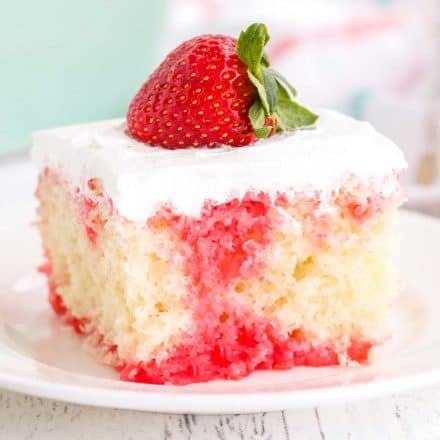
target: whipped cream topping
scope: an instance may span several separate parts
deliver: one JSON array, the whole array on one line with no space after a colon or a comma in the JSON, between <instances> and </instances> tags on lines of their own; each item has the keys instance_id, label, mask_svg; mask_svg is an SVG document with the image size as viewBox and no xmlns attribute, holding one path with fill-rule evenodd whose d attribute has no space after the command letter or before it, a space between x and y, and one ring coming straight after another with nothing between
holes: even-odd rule
<instances>
[{"instance_id":1,"label":"whipped cream topping","mask_svg":"<svg viewBox=\"0 0 440 440\"><path fill-rule=\"evenodd\" d=\"M368 123L358 121L333 111L323 110L316 113L321 115L314 127L262 140L253 145L239 148L224 146L212 149L200 148L169 150L139 143L126 134L125 120L120 119L40 131L33 134L32 158L40 168L49 167L59 173L73 188L79 187L81 191L87 191L87 181L91 178L98 178L121 215L133 221L145 221L162 203L171 203L177 211L190 215L197 215L207 199L217 202L223 202L233 197L242 197L248 190L266 191L273 195L279 192L322 192L324 197L340 187L348 176L355 176L362 182L381 185L384 177L407 168L401 150L391 141L379 133ZM396 188L378 187L381 192L390 192Z\"/></svg>"}]
</instances>

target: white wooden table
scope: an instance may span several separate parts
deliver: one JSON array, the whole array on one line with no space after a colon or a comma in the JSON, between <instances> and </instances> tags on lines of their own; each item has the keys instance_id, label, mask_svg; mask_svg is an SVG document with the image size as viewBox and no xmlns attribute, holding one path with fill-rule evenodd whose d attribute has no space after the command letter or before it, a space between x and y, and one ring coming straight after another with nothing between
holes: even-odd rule
<instances>
[{"instance_id":1,"label":"white wooden table","mask_svg":"<svg viewBox=\"0 0 440 440\"><path fill-rule=\"evenodd\" d=\"M37 398L0 390L0 438L9 440L24 439L87 439L176 440L216 439L221 440L249 439L281 440L312 439L325 440L356 439L375 440L385 439L394 440L440 440L440 387L414 392L409 395L393 396L388 398L339 406L248 415L221 416L173 415L156 414L81 406Z\"/></svg>"},{"instance_id":2,"label":"white wooden table","mask_svg":"<svg viewBox=\"0 0 440 440\"><path fill-rule=\"evenodd\" d=\"M337 440L341 439L440 440L440 387L422 390L406 395L397 396L365 402L351 403L339 406L248 415L224 416L199 416L193 415L177 416L88 407L42 399L0 390L0 440L33 439L134 439L176 439L180 440L207 439L231 440L240 439L294 440L299 439ZM15 189L2 194L0 201L0 210L3 220L13 219L14 205L21 204L26 196L30 199L22 216L30 218L34 209L30 198L35 179L35 172L29 165L19 161L13 161L13 167L0 167L0 188Z\"/></svg>"}]
</instances>

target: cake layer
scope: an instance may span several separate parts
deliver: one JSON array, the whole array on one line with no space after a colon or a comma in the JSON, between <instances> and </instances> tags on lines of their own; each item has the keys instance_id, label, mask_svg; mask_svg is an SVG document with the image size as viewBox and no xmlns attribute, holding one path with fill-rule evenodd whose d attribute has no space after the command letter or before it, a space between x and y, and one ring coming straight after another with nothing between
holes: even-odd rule
<instances>
[{"instance_id":1,"label":"cake layer","mask_svg":"<svg viewBox=\"0 0 440 440\"><path fill-rule=\"evenodd\" d=\"M121 216L98 179L88 180L86 192L71 189L71 183L55 170L47 170L41 174L37 195L40 201L40 226L48 260L44 270L48 277L52 307L64 320L90 339L98 350L102 360L118 368L123 379L153 383L185 383L218 378L240 378L260 368L287 368L297 365L327 365L366 360L370 347L383 341L388 335L386 320L388 305L396 290L392 261L395 244L396 208L401 201L400 190L385 194L357 179L349 178L323 203L320 194L308 195L298 192L293 198L281 192L275 197L264 191L250 192L222 203L204 202L197 216L182 214L164 201L144 223L133 222ZM391 174L382 178L391 187L398 188L397 175Z\"/></svg>"},{"instance_id":2,"label":"cake layer","mask_svg":"<svg viewBox=\"0 0 440 440\"><path fill-rule=\"evenodd\" d=\"M173 151L138 143L126 134L125 121L116 120L41 131L34 134L33 158L41 168L48 166L61 174L71 188L79 188L80 192L88 193L87 181L92 178L98 178L104 186L109 197L120 214L130 220L142 222L152 215L165 200L179 212L188 215L198 215L206 199L220 204L236 197L241 198L249 191L265 191L273 200L280 191L292 199L297 192L302 192L310 196L319 191L322 207L349 177L354 177L365 185L372 186L386 196L397 189L398 184L394 179L384 183L384 177L402 171L406 166L402 153L392 142L380 134L368 123L360 122L332 111L323 110L314 128L299 130L292 134L280 135L243 148L220 147L215 149L193 148Z\"/></svg>"}]
</instances>

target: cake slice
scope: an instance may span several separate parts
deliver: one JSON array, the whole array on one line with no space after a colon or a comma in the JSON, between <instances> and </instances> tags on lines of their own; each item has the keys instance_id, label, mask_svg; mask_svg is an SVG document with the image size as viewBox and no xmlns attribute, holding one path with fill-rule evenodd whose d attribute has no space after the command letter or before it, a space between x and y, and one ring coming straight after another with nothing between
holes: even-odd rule
<instances>
[{"instance_id":1,"label":"cake slice","mask_svg":"<svg viewBox=\"0 0 440 440\"><path fill-rule=\"evenodd\" d=\"M393 258L397 246L396 227L397 208L403 202L399 178L406 166L401 150L369 125L332 111L320 110L317 116L292 101L293 88L278 81L276 106L266 109L260 91L247 80L247 94L237 108L229 98L219 106L211 107L210 89L218 100L248 74L240 58L231 56L225 61L242 67L235 80L203 83L203 70L198 63L194 83L175 85L177 57L159 66L160 72L166 71L170 82L158 82L155 71L131 104L128 118L41 131L34 134L33 158L40 169L38 189L40 229L47 262L40 267L48 278L49 302L62 321L81 333L102 361L117 368L123 381L182 384L215 379L239 379L258 369L284 369L299 366L343 365L367 361L371 347L384 342L389 336L387 321L390 302L397 290ZM203 104L183 106L170 127L172 107L186 89L195 94L204 85ZM211 36L182 45L186 52L202 47L225 50L222 42ZM218 114L207 119L206 110L221 108L223 125ZM218 83L227 88L219 96Z\"/></svg>"}]
</instances>

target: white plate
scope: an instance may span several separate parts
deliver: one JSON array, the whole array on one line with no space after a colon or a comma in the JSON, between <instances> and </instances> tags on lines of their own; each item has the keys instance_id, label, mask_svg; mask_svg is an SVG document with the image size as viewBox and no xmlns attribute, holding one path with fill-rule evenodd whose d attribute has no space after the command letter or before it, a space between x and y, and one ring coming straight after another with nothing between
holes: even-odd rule
<instances>
[{"instance_id":1,"label":"white plate","mask_svg":"<svg viewBox=\"0 0 440 440\"><path fill-rule=\"evenodd\" d=\"M36 232L32 227L0 224L0 260L2 264L0 278L0 387L49 398L91 405L175 413L240 413L312 406L368 398L428 385L440 381L440 320L437 313L440 308L440 221L403 211L402 222L404 236L400 267L408 285L393 306L394 337L382 347L375 351L375 363L367 366L348 368L298 368L288 371L258 372L240 381L218 381L181 387L137 384L121 382L110 368L99 365L80 348L80 339L58 322L47 305L44 279L34 269L40 258L39 244Z\"/></svg>"}]
</instances>

